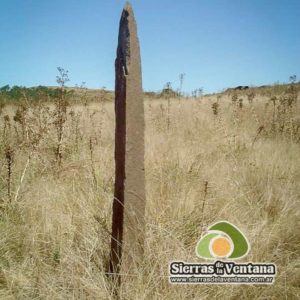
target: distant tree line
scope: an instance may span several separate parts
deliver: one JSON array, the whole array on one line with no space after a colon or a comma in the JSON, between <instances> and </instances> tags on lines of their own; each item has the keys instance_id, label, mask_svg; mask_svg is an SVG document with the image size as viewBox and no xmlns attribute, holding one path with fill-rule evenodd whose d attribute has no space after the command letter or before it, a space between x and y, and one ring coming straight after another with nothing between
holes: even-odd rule
<instances>
[{"instance_id":1,"label":"distant tree line","mask_svg":"<svg viewBox=\"0 0 300 300\"><path fill-rule=\"evenodd\" d=\"M0 88L0 101L3 102L13 102L18 101L21 99L25 99L29 101L35 101L42 100L49 101L53 100L57 98L61 95L61 88L51 88L43 86L32 87L30 88L19 86L13 86L5 85Z\"/></svg>"}]
</instances>

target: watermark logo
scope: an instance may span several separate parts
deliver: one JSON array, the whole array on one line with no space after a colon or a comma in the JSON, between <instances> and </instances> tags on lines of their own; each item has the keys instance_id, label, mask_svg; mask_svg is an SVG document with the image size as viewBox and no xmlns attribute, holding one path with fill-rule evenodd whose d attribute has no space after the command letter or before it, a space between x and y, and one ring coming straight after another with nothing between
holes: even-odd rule
<instances>
[{"instance_id":1,"label":"watermark logo","mask_svg":"<svg viewBox=\"0 0 300 300\"><path fill-rule=\"evenodd\" d=\"M208 232L203 236L197 244L196 249L196 255L201 258L208 259L228 258L232 260L236 259L241 258L247 255L249 251L249 244L246 238L243 234L237 227L230 223L226 221L223 221L216 223L208 228Z\"/></svg>"},{"instance_id":2,"label":"watermark logo","mask_svg":"<svg viewBox=\"0 0 300 300\"><path fill-rule=\"evenodd\" d=\"M240 263L234 261L243 258L249 253L250 245L245 235L234 225L226 221L220 221L208 227L208 229L198 242L196 246L196 254L199 258L207 260L214 260L210 263L187 262L181 261L172 261L169 265L169 282L173 284L237 284L270 284L274 283L277 270L275 264L269 263L256 263L252 262Z\"/></svg>"}]
</instances>

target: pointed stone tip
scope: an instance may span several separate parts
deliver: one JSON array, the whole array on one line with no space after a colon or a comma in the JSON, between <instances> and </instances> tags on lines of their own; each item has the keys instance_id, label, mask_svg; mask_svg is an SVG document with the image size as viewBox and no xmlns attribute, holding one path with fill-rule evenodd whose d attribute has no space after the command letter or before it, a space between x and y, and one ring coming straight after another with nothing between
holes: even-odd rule
<instances>
[{"instance_id":1,"label":"pointed stone tip","mask_svg":"<svg viewBox=\"0 0 300 300\"><path fill-rule=\"evenodd\" d=\"M128 12L132 11L132 6L130 2L128 1L127 0L124 7L124 11L125 10Z\"/></svg>"}]
</instances>

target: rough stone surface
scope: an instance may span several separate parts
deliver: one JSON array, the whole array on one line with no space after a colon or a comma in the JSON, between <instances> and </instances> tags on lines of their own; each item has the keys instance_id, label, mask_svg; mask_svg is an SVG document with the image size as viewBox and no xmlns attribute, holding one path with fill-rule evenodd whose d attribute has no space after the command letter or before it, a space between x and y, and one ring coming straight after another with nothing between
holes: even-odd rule
<instances>
[{"instance_id":1,"label":"rough stone surface","mask_svg":"<svg viewBox=\"0 0 300 300\"><path fill-rule=\"evenodd\" d=\"M145 184L144 161L144 108L142 92L141 64L139 43L137 35L137 28L133 12L131 6L127 3L124 8L122 13L120 22L117 55L115 63L116 78L115 85L115 114L116 118L115 139L115 188L113 206L112 233L111 248L111 258L110 269L114 272L119 272L122 264L122 269L126 270L134 262L139 262L143 257L145 221L144 219L145 211Z\"/></svg>"}]
</instances>

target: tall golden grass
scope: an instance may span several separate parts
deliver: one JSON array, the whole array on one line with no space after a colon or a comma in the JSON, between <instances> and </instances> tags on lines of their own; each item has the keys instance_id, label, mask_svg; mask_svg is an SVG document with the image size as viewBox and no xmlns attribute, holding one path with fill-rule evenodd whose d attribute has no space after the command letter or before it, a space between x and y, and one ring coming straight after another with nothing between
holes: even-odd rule
<instances>
[{"instance_id":1,"label":"tall golden grass","mask_svg":"<svg viewBox=\"0 0 300 300\"><path fill-rule=\"evenodd\" d=\"M268 97L258 95L250 102L245 95L239 95L237 103L233 103L231 95L216 95L199 99L145 100L146 120L146 134L147 226L144 264L140 270L133 268L122 274L120 299L300 299L300 208L299 204L300 186L300 176L299 117L299 103L293 103L283 114ZM113 102L69 105L61 143L61 163L58 169L55 153L57 142L53 113L55 108L46 104L25 105L16 118L17 107L8 105L2 109L1 121L0 216L0 299L113 299L111 283L105 273L109 256L111 211L114 175L114 115ZM269 286L219 285L170 285L168 279L168 263L173 260L198 261L194 250L204 228L219 220L227 220L237 225L247 237L251 246L247 261L276 263L279 268L275 283ZM14 152L8 169L6 148ZM284 129L278 126L284 117Z\"/></svg>"}]
</instances>

